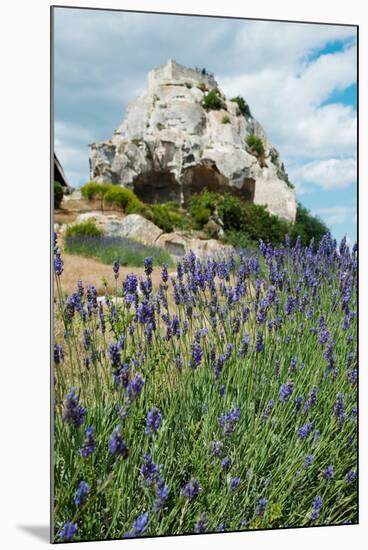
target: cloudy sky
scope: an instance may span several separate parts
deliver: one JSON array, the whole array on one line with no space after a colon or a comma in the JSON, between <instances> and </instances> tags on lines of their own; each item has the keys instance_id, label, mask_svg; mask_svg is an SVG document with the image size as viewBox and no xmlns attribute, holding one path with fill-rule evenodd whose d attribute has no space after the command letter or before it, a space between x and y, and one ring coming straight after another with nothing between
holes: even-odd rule
<instances>
[{"instance_id":1,"label":"cloudy sky","mask_svg":"<svg viewBox=\"0 0 368 550\"><path fill-rule=\"evenodd\" d=\"M109 139L124 117L127 102L141 93L146 87L147 71L171 58L190 67L201 66L214 73L221 89L229 96L242 95L276 147L296 188L298 200L327 223L336 239L346 235L352 243L356 238L356 188L357 64L356 31L355 27L165 15L157 15L56 8L55 13L54 38L55 66L55 150L72 185L76 187L89 180L87 143Z\"/></svg>"}]
</instances>

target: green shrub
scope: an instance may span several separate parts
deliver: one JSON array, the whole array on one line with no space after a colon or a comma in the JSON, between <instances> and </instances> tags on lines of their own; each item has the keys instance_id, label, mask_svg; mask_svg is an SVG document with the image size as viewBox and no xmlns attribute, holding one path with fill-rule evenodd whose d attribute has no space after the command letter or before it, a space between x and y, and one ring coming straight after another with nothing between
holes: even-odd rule
<instances>
[{"instance_id":1,"label":"green shrub","mask_svg":"<svg viewBox=\"0 0 368 550\"><path fill-rule=\"evenodd\" d=\"M153 215L151 221L165 232L172 232L174 229L174 223L170 214L170 209L164 204L152 204L151 208Z\"/></svg>"},{"instance_id":2,"label":"green shrub","mask_svg":"<svg viewBox=\"0 0 368 550\"><path fill-rule=\"evenodd\" d=\"M207 223L216 206L218 202L221 197L222 196L218 194L204 189L201 193L192 195L189 200L188 207L188 211L194 223L193 222L194 227L201 228Z\"/></svg>"},{"instance_id":3,"label":"green shrub","mask_svg":"<svg viewBox=\"0 0 368 550\"><path fill-rule=\"evenodd\" d=\"M315 246L319 246L318 245L324 235L328 232L328 228L320 218L311 214L309 210L298 203L295 223L290 234L294 243L299 234L304 245L309 245L311 239L314 239Z\"/></svg>"},{"instance_id":4,"label":"green shrub","mask_svg":"<svg viewBox=\"0 0 368 550\"><path fill-rule=\"evenodd\" d=\"M242 96L239 96L239 95L231 99L232 102L236 102L242 115L249 117L251 114L249 106Z\"/></svg>"},{"instance_id":5,"label":"green shrub","mask_svg":"<svg viewBox=\"0 0 368 550\"><path fill-rule=\"evenodd\" d=\"M276 148L272 148L270 152L270 156L271 162L277 166L278 165L279 157L279 153Z\"/></svg>"},{"instance_id":6,"label":"green shrub","mask_svg":"<svg viewBox=\"0 0 368 550\"><path fill-rule=\"evenodd\" d=\"M243 231L228 230L225 235L224 241L228 244L232 245L236 248L247 249L256 249L259 243L255 240L250 238L248 234Z\"/></svg>"},{"instance_id":7,"label":"green shrub","mask_svg":"<svg viewBox=\"0 0 368 550\"><path fill-rule=\"evenodd\" d=\"M97 237L103 235L103 230L98 227L94 219L90 219L83 222L73 225L68 226L65 232L65 238L77 236Z\"/></svg>"},{"instance_id":8,"label":"green shrub","mask_svg":"<svg viewBox=\"0 0 368 550\"><path fill-rule=\"evenodd\" d=\"M110 189L115 187L114 185L95 182L89 182L81 187L81 192L83 197L89 200L96 198L102 198Z\"/></svg>"},{"instance_id":9,"label":"green shrub","mask_svg":"<svg viewBox=\"0 0 368 550\"><path fill-rule=\"evenodd\" d=\"M258 156L264 156L265 152L263 144L261 139L257 136L253 134L250 134L250 135L246 137L245 141L251 152L257 155Z\"/></svg>"},{"instance_id":10,"label":"green shrub","mask_svg":"<svg viewBox=\"0 0 368 550\"><path fill-rule=\"evenodd\" d=\"M60 208L61 203L63 198L63 188L62 186L59 182L55 181L54 182L54 208L56 209Z\"/></svg>"},{"instance_id":11,"label":"green shrub","mask_svg":"<svg viewBox=\"0 0 368 550\"><path fill-rule=\"evenodd\" d=\"M231 122L230 117L228 115L224 115L222 118L222 122L223 124L227 124Z\"/></svg>"},{"instance_id":12,"label":"green shrub","mask_svg":"<svg viewBox=\"0 0 368 550\"><path fill-rule=\"evenodd\" d=\"M202 106L207 110L218 110L226 108L225 104L219 95L215 90L211 90L211 91L207 93L204 97L202 102Z\"/></svg>"},{"instance_id":13,"label":"green shrub","mask_svg":"<svg viewBox=\"0 0 368 550\"><path fill-rule=\"evenodd\" d=\"M123 209L127 213L131 213L127 210L131 210L140 202L132 190L123 187L117 186L112 186L104 195L104 201L108 204L112 204L117 206Z\"/></svg>"}]
</instances>

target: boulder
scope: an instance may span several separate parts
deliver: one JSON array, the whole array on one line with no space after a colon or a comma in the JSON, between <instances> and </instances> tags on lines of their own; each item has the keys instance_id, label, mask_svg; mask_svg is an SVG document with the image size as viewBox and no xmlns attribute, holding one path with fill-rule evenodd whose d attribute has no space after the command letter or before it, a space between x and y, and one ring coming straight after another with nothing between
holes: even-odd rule
<instances>
[{"instance_id":1,"label":"boulder","mask_svg":"<svg viewBox=\"0 0 368 550\"><path fill-rule=\"evenodd\" d=\"M266 205L270 212L289 220L295 221L297 204L294 190L290 184L283 164L279 159L263 128L247 109L243 115L237 102L227 100L212 75L180 65L173 60L169 60L166 64L149 71L147 90L128 105L126 117L114 133L111 139L89 145L90 176L91 180L125 186L132 189L145 202L152 203L173 200L186 204L191 195L205 188L222 193L228 191L255 203ZM265 153L260 159L247 147L245 141L248 135L256 135L262 142ZM216 93L222 102L222 108L217 110L204 108L203 103L205 97L209 92Z\"/></svg>"}]
</instances>

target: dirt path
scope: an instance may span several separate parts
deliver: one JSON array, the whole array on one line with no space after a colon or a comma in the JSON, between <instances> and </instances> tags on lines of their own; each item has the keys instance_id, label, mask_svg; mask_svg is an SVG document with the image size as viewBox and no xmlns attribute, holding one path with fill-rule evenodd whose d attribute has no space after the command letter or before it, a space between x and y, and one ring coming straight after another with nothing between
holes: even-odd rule
<instances>
[{"instance_id":1,"label":"dirt path","mask_svg":"<svg viewBox=\"0 0 368 550\"><path fill-rule=\"evenodd\" d=\"M97 260L80 256L68 254L63 251L62 255L64 262L64 271L61 277L63 291L69 294L75 291L77 282L80 278L85 285L92 284L96 286L99 295L105 294L105 289L102 282L103 278L107 280L109 293L115 288L115 281L112 266L106 265ZM140 275L144 275L144 271L143 267L122 266L120 269L120 275L118 281L119 286L128 274L133 273ZM153 286L157 288L161 277L161 269L155 268L152 275Z\"/></svg>"}]
</instances>

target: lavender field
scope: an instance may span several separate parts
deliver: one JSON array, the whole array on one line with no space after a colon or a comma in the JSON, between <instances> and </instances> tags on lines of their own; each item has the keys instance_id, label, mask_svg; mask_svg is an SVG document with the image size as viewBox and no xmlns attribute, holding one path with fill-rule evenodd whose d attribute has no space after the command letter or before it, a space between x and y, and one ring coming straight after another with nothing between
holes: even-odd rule
<instances>
[{"instance_id":1,"label":"lavender field","mask_svg":"<svg viewBox=\"0 0 368 550\"><path fill-rule=\"evenodd\" d=\"M55 288L54 321L54 541L84 540L357 523L357 250L326 235L316 249L288 242L275 249L261 242L258 251L238 253L222 258L201 260L190 254L172 268L153 266L149 257L144 260L146 277L140 279L133 273L122 279L116 261L110 271L116 282L116 292L100 300L94 287L77 280L74 294L63 293L63 258L56 239L54 254ZM159 288L152 288L152 269L163 271Z\"/></svg>"}]
</instances>

